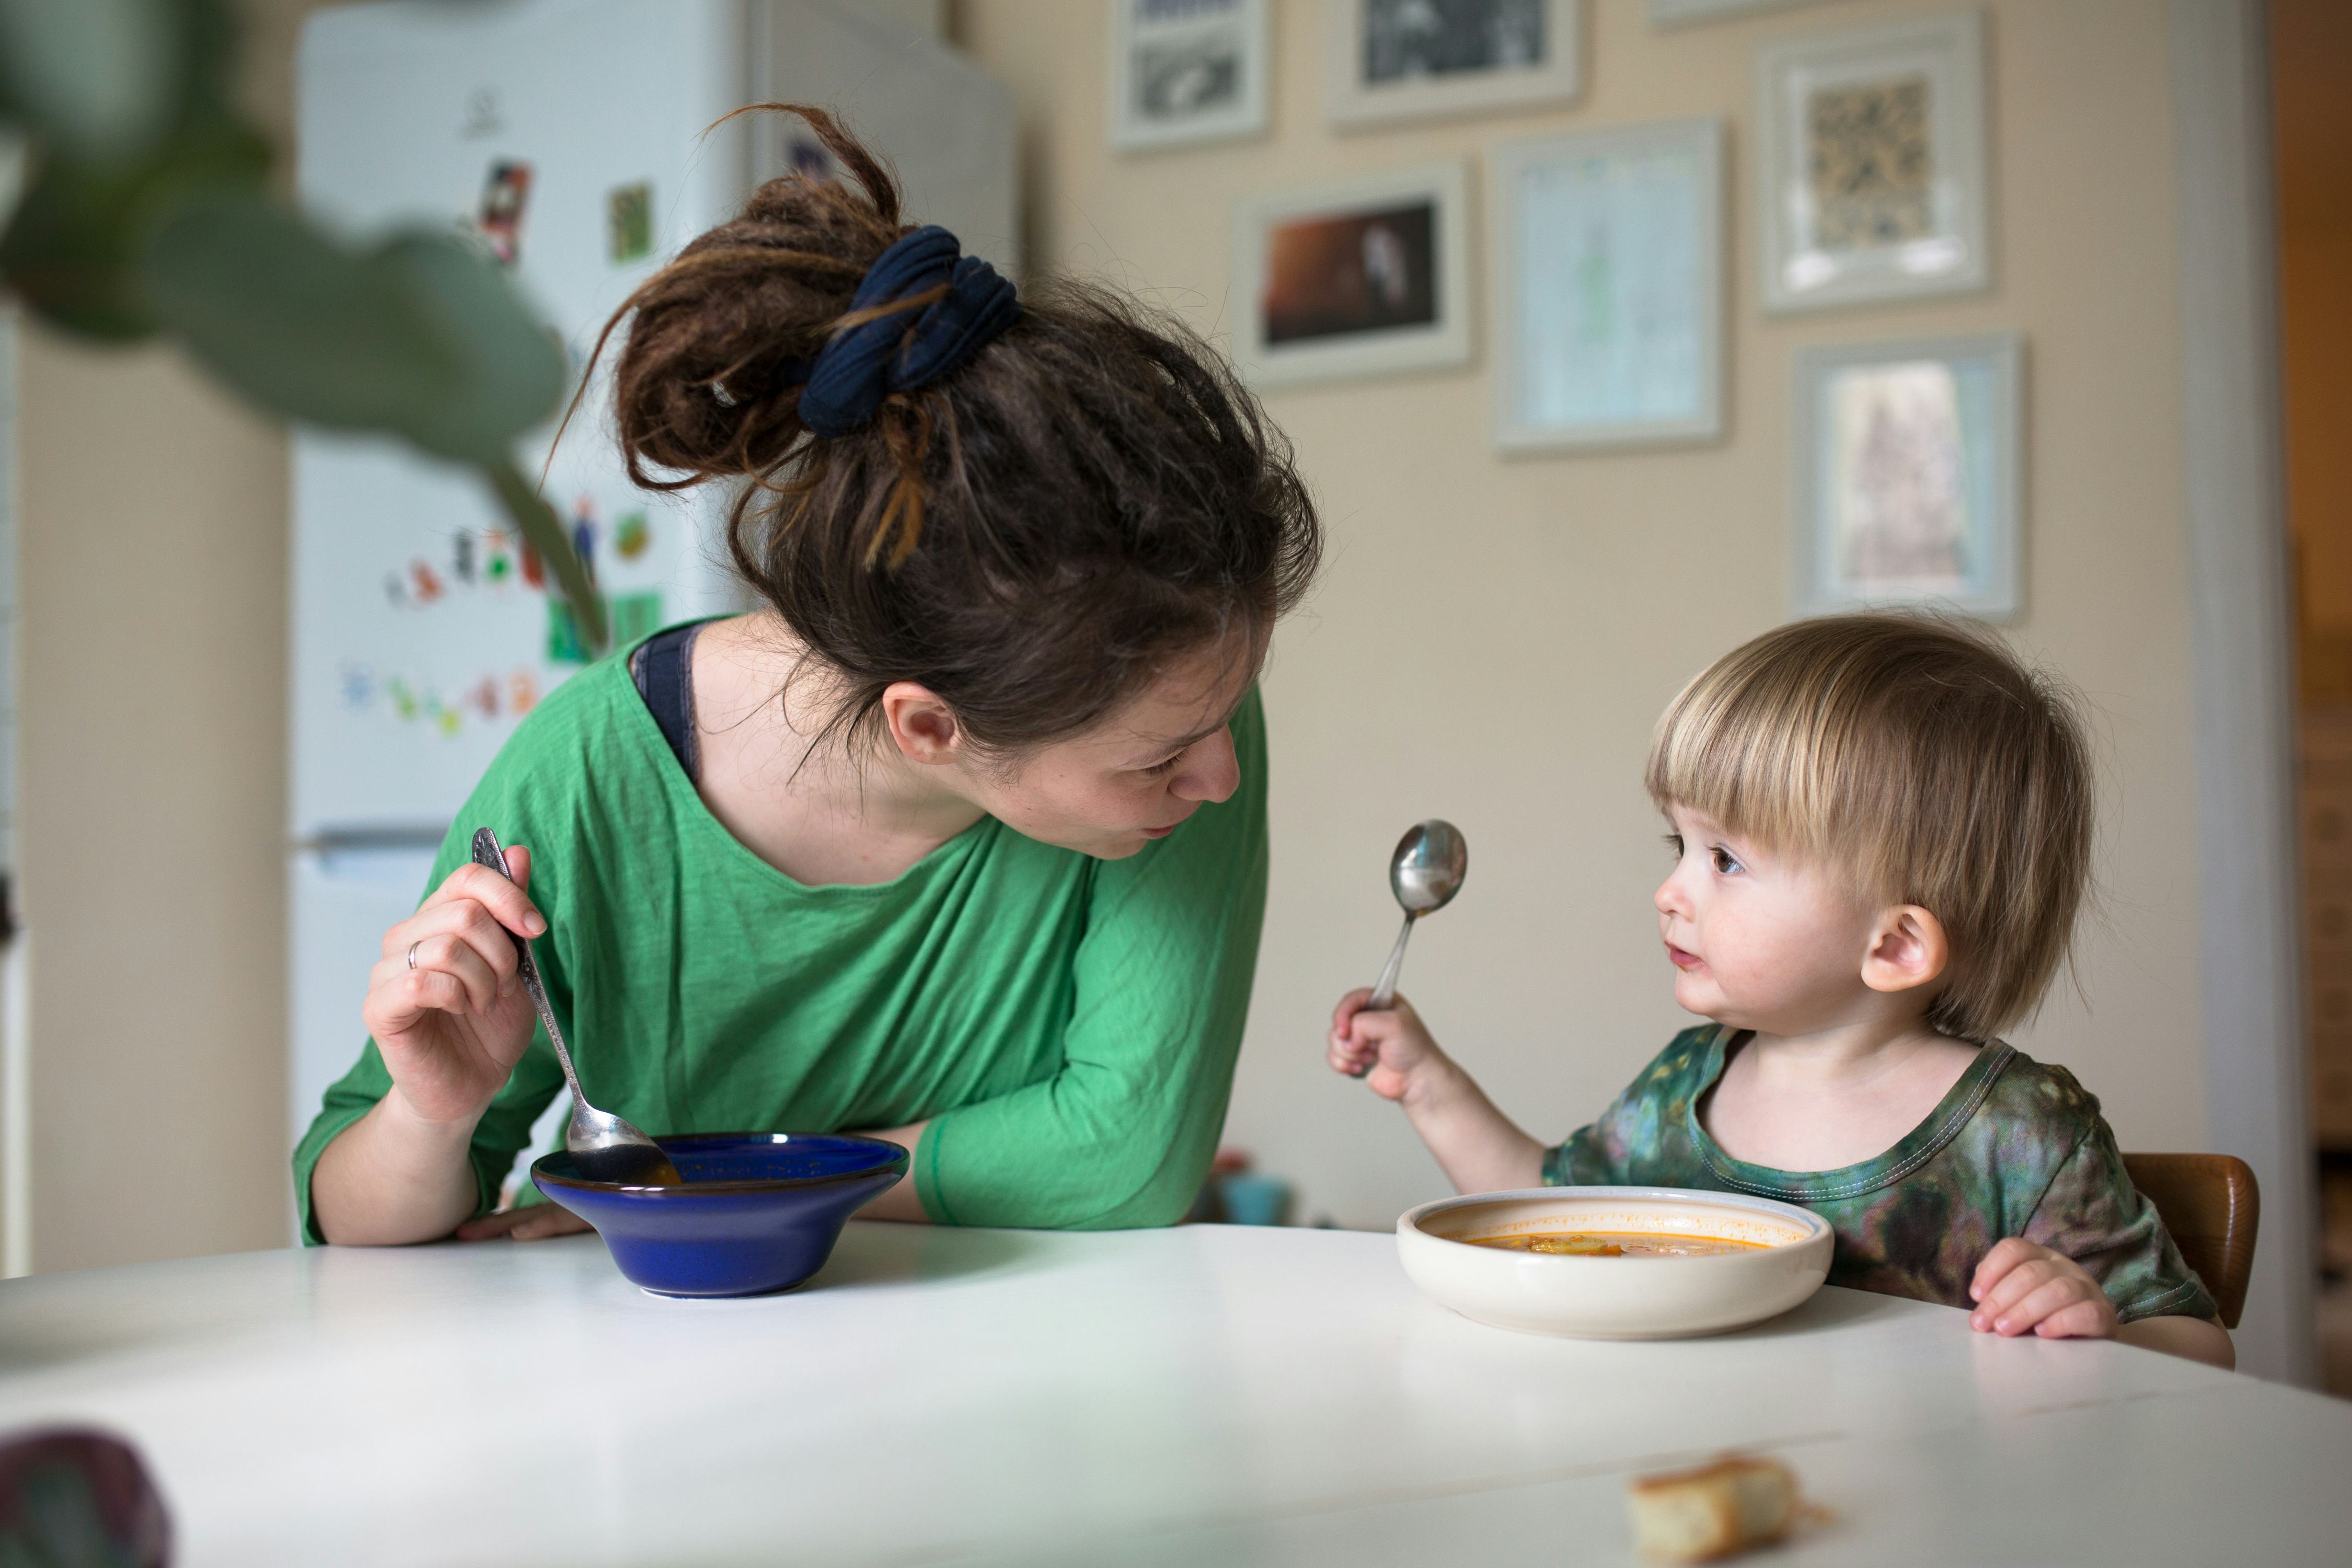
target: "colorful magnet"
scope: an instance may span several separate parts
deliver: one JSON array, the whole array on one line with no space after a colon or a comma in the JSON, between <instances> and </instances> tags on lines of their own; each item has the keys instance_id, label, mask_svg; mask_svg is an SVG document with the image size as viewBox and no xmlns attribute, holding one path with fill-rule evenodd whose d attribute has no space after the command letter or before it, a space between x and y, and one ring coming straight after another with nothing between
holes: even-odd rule
<instances>
[{"instance_id":1,"label":"colorful magnet","mask_svg":"<svg viewBox=\"0 0 2352 1568\"><path fill-rule=\"evenodd\" d=\"M543 559L538 550L526 540L523 543L521 556L521 571L523 579L528 586L542 590L545 585L545 571Z\"/></svg>"},{"instance_id":2,"label":"colorful magnet","mask_svg":"<svg viewBox=\"0 0 2352 1568\"><path fill-rule=\"evenodd\" d=\"M386 573L383 584L384 593L390 605L395 609L405 608L408 603L408 596L405 585L398 573Z\"/></svg>"},{"instance_id":3,"label":"colorful magnet","mask_svg":"<svg viewBox=\"0 0 2352 1568\"><path fill-rule=\"evenodd\" d=\"M645 181L613 187L607 194L608 256L614 265L632 263L652 255L653 244L652 185Z\"/></svg>"},{"instance_id":4,"label":"colorful magnet","mask_svg":"<svg viewBox=\"0 0 2352 1568\"><path fill-rule=\"evenodd\" d=\"M518 669L509 679L509 704L510 710L519 716L526 713L535 707L538 700L538 689L535 677L528 669Z\"/></svg>"},{"instance_id":5,"label":"colorful magnet","mask_svg":"<svg viewBox=\"0 0 2352 1568\"><path fill-rule=\"evenodd\" d=\"M633 511L619 518L615 524L614 542L614 551L622 559L633 561L644 554L650 543L650 531L644 511Z\"/></svg>"},{"instance_id":6,"label":"colorful magnet","mask_svg":"<svg viewBox=\"0 0 2352 1568\"><path fill-rule=\"evenodd\" d=\"M562 599L551 596L546 601L547 616L545 658L551 664L586 664L588 658L570 605Z\"/></svg>"},{"instance_id":7,"label":"colorful magnet","mask_svg":"<svg viewBox=\"0 0 2352 1568\"><path fill-rule=\"evenodd\" d=\"M476 577L476 544L473 535L468 531L459 531L453 541L452 574L462 583L472 584Z\"/></svg>"},{"instance_id":8,"label":"colorful magnet","mask_svg":"<svg viewBox=\"0 0 2352 1568\"><path fill-rule=\"evenodd\" d=\"M624 646L651 634L661 626L661 596L657 590L611 596L606 602L608 621L614 647Z\"/></svg>"},{"instance_id":9,"label":"colorful magnet","mask_svg":"<svg viewBox=\"0 0 2352 1568\"><path fill-rule=\"evenodd\" d=\"M339 693L344 706L353 710L364 710L372 705L376 692L375 676L370 667L355 661L347 661L340 670Z\"/></svg>"},{"instance_id":10,"label":"colorful magnet","mask_svg":"<svg viewBox=\"0 0 2352 1568\"><path fill-rule=\"evenodd\" d=\"M502 265L512 267L519 259L523 224L532 177L531 166L526 163L501 160L493 163L487 177L478 226L491 252Z\"/></svg>"},{"instance_id":11,"label":"colorful magnet","mask_svg":"<svg viewBox=\"0 0 2352 1568\"><path fill-rule=\"evenodd\" d=\"M572 539L574 551L584 573L593 583L595 576L594 555L597 530L593 503L590 498L583 496L575 503Z\"/></svg>"},{"instance_id":12,"label":"colorful magnet","mask_svg":"<svg viewBox=\"0 0 2352 1568\"><path fill-rule=\"evenodd\" d=\"M412 591L416 601L422 604L433 603L442 596L444 590L441 581L425 562L418 560L412 562L410 571Z\"/></svg>"}]
</instances>

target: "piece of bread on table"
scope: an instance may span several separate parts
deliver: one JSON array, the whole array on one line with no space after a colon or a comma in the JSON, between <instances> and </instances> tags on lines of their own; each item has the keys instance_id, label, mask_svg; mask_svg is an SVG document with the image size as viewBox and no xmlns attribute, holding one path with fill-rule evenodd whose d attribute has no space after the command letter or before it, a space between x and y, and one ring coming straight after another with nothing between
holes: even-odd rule
<instances>
[{"instance_id":1,"label":"piece of bread on table","mask_svg":"<svg viewBox=\"0 0 2352 1568\"><path fill-rule=\"evenodd\" d=\"M1655 1561L1673 1563L1706 1562L1786 1538L1797 1513L1797 1487L1791 1471L1776 1460L1728 1456L1704 1468L1634 1479L1629 1484L1628 1498L1636 1550Z\"/></svg>"}]
</instances>

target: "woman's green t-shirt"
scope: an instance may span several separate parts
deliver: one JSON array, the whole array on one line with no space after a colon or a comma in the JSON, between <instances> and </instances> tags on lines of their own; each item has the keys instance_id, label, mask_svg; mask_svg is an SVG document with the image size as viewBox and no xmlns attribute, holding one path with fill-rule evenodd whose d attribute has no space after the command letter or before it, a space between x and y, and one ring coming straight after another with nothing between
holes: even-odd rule
<instances>
[{"instance_id":1,"label":"woman's green t-shirt","mask_svg":"<svg viewBox=\"0 0 2352 1568\"><path fill-rule=\"evenodd\" d=\"M615 656L563 684L517 728L449 829L427 889L465 861L477 826L533 850L531 894L551 928L533 947L589 1100L652 1132L851 1131L929 1121L911 1165L922 1206L940 1223L1073 1228L1172 1224L1194 1200L1222 1129L1257 953L1268 875L1264 712L1254 690L1233 721L1240 788L1129 858L1108 861L1044 845L987 817L882 886L803 886L761 859L710 816ZM485 1211L563 1079L541 1029L473 1133L471 1155ZM310 1175L324 1147L387 1093L391 1081L373 1041L331 1089L292 1162L305 1238L321 1241L310 1204Z\"/></svg>"}]
</instances>

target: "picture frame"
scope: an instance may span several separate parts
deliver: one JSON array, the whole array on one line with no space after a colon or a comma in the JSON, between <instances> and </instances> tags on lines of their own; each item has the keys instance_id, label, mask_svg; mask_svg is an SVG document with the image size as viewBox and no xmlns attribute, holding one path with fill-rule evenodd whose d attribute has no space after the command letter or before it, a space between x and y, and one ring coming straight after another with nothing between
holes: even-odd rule
<instances>
[{"instance_id":1,"label":"picture frame","mask_svg":"<svg viewBox=\"0 0 2352 1568\"><path fill-rule=\"evenodd\" d=\"M1326 0L1327 117L1336 129L1351 130L1425 119L1467 116L1571 103L1583 87L1585 0Z\"/></svg>"},{"instance_id":2,"label":"picture frame","mask_svg":"<svg viewBox=\"0 0 2352 1568\"><path fill-rule=\"evenodd\" d=\"M1903 605L1942 605L1990 620L2009 620L2022 613L2025 493L2023 341L2015 332L1811 348L1796 357L1793 400L1792 602L1800 615Z\"/></svg>"},{"instance_id":3,"label":"picture frame","mask_svg":"<svg viewBox=\"0 0 2352 1568\"><path fill-rule=\"evenodd\" d=\"M1982 12L1970 8L1885 26L1796 37L1759 50L1755 64L1763 301L1768 311L1785 312L1979 290L1991 283Z\"/></svg>"},{"instance_id":4,"label":"picture frame","mask_svg":"<svg viewBox=\"0 0 2352 1568\"><path fill-rule=\"evenodd\" d=\"M1823 0L1646 0L1647 21L1654 31L1727 20L1823 3Z\"/></svg>"},{"instance_id":5,"label":"picture frame","mask_svg":"<svg viewBox=\"0 0 2352 1568\"><path fill-rule=\"evenodd\" d=\"M1262 135L1269 122L1271 33L1267 0L1108 0L1110 13L1110 141L1121 152L1144 152Z\"/></svg>"},{"instance_id":6,"label":"picture frame","mask_svg":"<svg viewBox=\"0 0 2352 1568\"><path fill-rule=\"evenodd\" d=\"M1496 323L1492 353L1496 443L1505 452L1529 453L1714 441L1724 434L1725 236L1724 123L1717 119L1692 119L1534 139L1501 145L1493 157L1490 306Z\"/></svg>"},{"instance_id":7,"label":"picture frame","mask_svg":"<svg viewBox=\"0 0 2352 1568\"><path fill-rule=\"evenodd\" d=\"M1234 333L1234 357L1247 381L1261 387L1465 365L1473 356L1467 173L1463 163L1451 163L1318 186L1248 196L1235 203L1234 295L1241 304Z\"/></svg>"}]
</instances>

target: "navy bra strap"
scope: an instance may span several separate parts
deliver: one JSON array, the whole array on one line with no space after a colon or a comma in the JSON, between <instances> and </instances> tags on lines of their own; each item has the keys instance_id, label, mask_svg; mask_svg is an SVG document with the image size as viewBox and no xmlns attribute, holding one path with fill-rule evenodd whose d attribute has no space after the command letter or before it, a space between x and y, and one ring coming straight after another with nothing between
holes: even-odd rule
<instances>
[{"instance_id":1,"label":"navy bra strap","mask_svg":"<svg viewBox=\"0 0 2352 1568\"><path fill-rule=\"evenodd\" d=\"M630 660L631 673L638 691L672 751L689 778L698 780L698 752L692 680L692 647L704 623L695 622L660 631L639 647Z\"/></svg>"}]
</instances>

